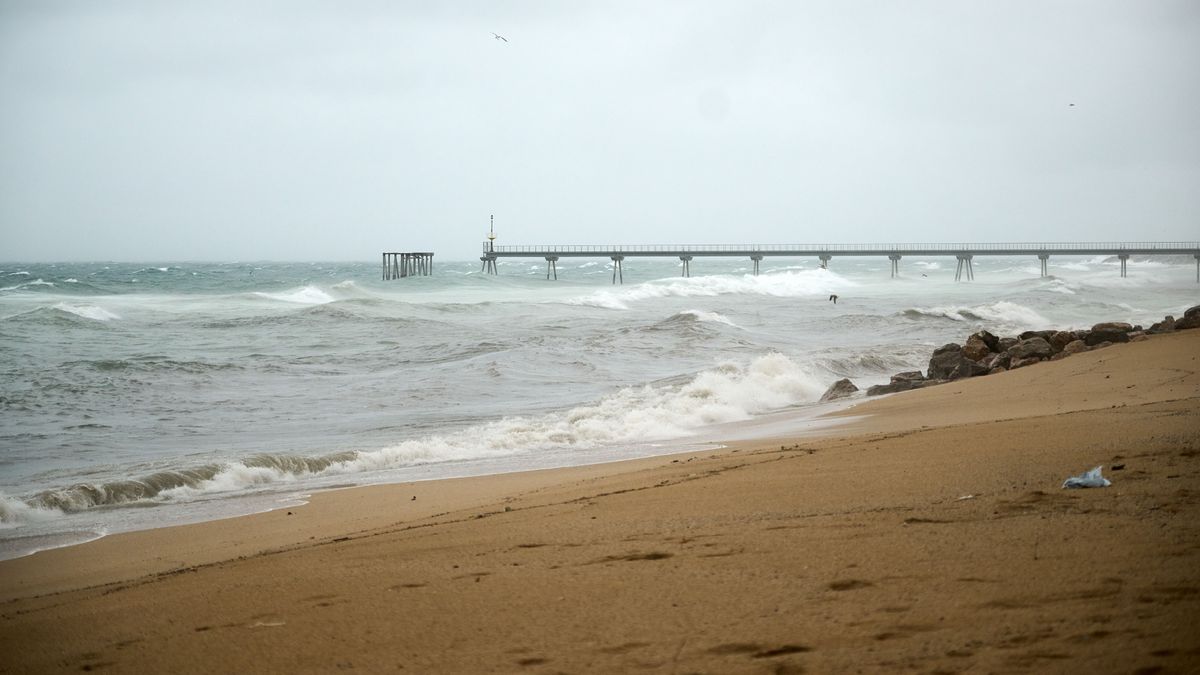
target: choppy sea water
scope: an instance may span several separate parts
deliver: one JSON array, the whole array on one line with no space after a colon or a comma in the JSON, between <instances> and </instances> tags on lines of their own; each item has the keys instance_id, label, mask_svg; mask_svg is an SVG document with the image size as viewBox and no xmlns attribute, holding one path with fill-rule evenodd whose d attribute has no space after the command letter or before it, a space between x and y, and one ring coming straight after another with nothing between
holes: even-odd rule
<instances>
[{"instance_id":1,"label":"choppy sea water","mask_svg":"<svg viewBox=\"0 0 1200 675\"><path fill-rule=\"evenodd\" d=\"M0 559L90 539L109 533L224 517L297 503L313 491L334 486L404 481L586 463L661 453L724 437L721 425L808 411L829 383L846 376L865 388L901 370L924 369L931 349L981 328L1000 334L1047 327L1086 327L1103 319L1148 324L1200 302L1192 257L1132 259L1125 279L1115 259L1054 257L1046 279L1032 258L976 258L974 281L955 283L954 258L904 258L900 278L890 278L888 260L836 258L827 271L810 259L765 259L759 276L750 275L750 260L696 258L686 279L675 260L626 259L623 285L613 285L609 260L562 259L554 282L541 261L500 261L498 276L481 274L478 263L436 261L433 276L381 282L379 263L0 264Z\"/></svg>"}]
</instances>

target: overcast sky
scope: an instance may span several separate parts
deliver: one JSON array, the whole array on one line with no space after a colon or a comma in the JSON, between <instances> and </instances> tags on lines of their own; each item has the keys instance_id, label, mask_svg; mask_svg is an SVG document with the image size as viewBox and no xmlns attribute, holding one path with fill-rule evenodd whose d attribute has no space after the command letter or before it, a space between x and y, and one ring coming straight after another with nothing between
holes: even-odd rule
<instances>
[{"instance_id":1,"label":"overcast sky","mask_svg":"<svg viewBox=\"0 0 1200 675\"><path fill-rule=\"evenodd\" d=\"M376 259L381 250L433 250L443 260L475 257L494 213L499 244L769 243L1200 240L1200 2L1181 0L976 1L482 2L222 2L0 0L0 260L119 260Z\"/></svg>"}]
</instances>

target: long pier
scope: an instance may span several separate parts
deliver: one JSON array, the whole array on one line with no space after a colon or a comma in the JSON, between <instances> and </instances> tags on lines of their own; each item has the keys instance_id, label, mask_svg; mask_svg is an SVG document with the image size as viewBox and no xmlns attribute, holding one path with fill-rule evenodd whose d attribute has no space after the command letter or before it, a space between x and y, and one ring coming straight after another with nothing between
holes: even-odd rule
<instances>
[{"instance_id":1,"label":"long pier","mask_svg":"<svg viewBox=\"0 0 1200 675\"><path fill-rule=\"evenodd\" d=\"M975 256L1036 256L1040 262L1041 277L1048 276L1048 261L1051 255L1068 256L1116 256L1120 262L1120 276L1127 277L1127 262L1130 256L1191 255L1196 259L1198 284L1200 281L1200 242L1138 242L1074 243L1062 242L1004 243L841 244L761 245L496 245L490 240L483 243L482 271L497 275L496 261L501 258L544 258L547 263L547 279L557 279L557 262L564 257L607 257L613 262L613 283L623 282L623 262L628 257L679 257L683 277L691 277L691 263L697 257L742 257L751 260L754 276L759 274L761 261L767 257L816 257L825 269L836 256L885 257L889 258L892 278L898 274L902 257L955 257L957 261L955 281L974 279L973 260Z\"/></svg>"}]
</instances>

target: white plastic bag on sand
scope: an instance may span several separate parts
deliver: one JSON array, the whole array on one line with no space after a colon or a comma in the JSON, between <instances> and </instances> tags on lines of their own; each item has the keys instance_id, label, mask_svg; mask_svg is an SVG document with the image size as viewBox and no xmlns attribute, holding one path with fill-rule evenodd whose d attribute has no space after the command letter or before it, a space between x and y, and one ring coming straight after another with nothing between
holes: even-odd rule
<instances>
[{"instance_id":1,"label":"white plastic bag on sand","mask_svg":"<svg viewBox=\"0 0 1200 675\"><path fill-rule=\"evenodd\" d=\"M1082 488L1105 487L1110 486L1112 483L1101 475L1102 466L1098 466L1080 475L1070 477L1064 481L1062 488Z\"/></svg>"}]
</instances>

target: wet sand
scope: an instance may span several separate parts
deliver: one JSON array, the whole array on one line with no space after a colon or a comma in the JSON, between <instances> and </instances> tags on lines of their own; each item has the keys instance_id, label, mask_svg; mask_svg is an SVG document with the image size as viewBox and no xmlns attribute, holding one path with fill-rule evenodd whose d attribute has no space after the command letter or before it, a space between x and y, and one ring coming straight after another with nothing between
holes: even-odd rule
<instances>
[{"instance_id":1,"label":"wet sand","mask_svg":"<svg viewBox=\"0 0 1200 675\"><path fill-rule=\"evenodd\" d=\"M1198 672L1200 661L1200 329L1112 347L1006 373L868 401L843 412L855 419L827 437L744 442L727 449L596 466L323 493L304 507L218 522L122 535L0 563L0 672L629 672L793 673L848 672ZM1108 489L1061 490L1063 479L1100 464L1113 483Z\"/></svg>"}]
</instances>

